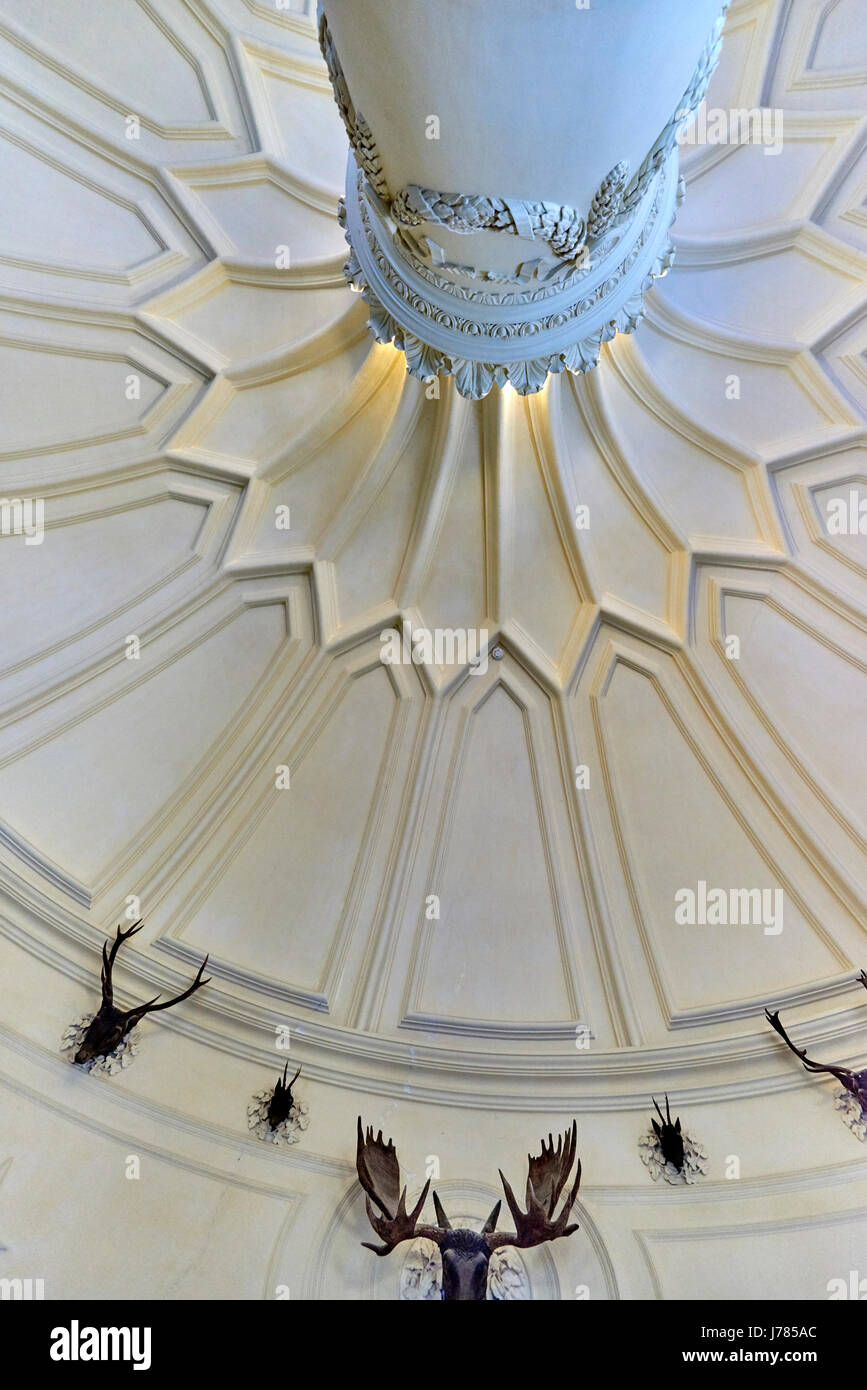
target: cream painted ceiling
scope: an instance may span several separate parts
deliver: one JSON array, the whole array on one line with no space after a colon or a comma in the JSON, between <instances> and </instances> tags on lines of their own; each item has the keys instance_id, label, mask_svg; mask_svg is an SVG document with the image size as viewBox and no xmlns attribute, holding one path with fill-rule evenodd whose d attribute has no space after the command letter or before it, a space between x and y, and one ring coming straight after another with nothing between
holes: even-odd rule
<instances>
[{"instance_id":1,"label":"cream painted ceiling","mask_svg":"<svg viewBox=\"0 0 867 1390\"><path fill-rule=\"evenodd\" d=\"M0 849L5 935L79 985L93 981L97 948L136 895L146 928L126 952L126 993L178 984L207 950L214 983L167 1025L217 1049L263 1060L281 1019L300 1033L308 1076L382 1094L410 1064L416 1096L572 1113L576 1091L599 1108L687 1079L705 1097L801 1086L800 1074L766 1027L763 1005L781 1001L828 1060L852 1057L863 1032L865 833L865 538L828 535L826 498L867 488L862 417L867 398L867 35L855 0L734 0L710 106L785 108L785 146L683 148L687 195L676 224L677 268L651 292L641 329L606 346L599 369L523 399L508 391L468 403L444 380L438 400L367 333L364 305L343 285L344 242L336 216L347 150L309 15L251 0L92 0L84 26L76 0L0 0L2 492L46 499L45 544L0 540L5 619L0 697ZM487 628L506 653L484 673L381 665L379 632L404 618L428 628ZM674 926L674 891L699 881L785 890L784 932ZM593 1033L589 1053L574 1051L579 1024ZM424 916L429 894L440 897L440 921ZM291 508L291 531L274 525L278 507ZM589 768L590 787L575 789L575 766Z\"/></svg>"}]
</instances>

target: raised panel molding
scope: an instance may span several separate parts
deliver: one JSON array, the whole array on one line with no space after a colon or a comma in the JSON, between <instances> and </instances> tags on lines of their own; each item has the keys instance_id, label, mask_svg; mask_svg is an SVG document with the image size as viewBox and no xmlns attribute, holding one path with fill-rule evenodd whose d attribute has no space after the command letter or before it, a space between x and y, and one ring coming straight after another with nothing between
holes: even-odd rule
<instances>
[{"instance_id":1,"label":"raised panel molding","mask_svg":"<svg viewBox=\"0 0 867 1390\"><path fill-rule=\"evenodd\" d=\"M428 921L419 901L417 942L404 1025L483 1036L574 1037L581 1021L569 918L548 817L549 796L535 740L544 736L532 709L504 681L489 682L477 695L472 678L461 702L450 760L451 775L432 847L425 894L439 898L441 918Z\"/></svg>"}]
</instances>

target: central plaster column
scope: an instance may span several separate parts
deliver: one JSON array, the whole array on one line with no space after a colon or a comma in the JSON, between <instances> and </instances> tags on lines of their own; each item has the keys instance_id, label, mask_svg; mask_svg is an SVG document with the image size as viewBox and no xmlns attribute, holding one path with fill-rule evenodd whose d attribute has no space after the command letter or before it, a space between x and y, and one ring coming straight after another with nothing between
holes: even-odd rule
<instances>
[{"instance_id":1,"label":"central plaster column","mask_svg":"<svg viewBox=\"0 0 867 1390\"><path fill-rule=\"evenodd\" d=\"M725 6L715 0L591 0L587 7L560 0L319 0L320 43L351 144L343 219L351 251L346 276L367 300L373 334L405 351L409 371L421 378L452 373L462 394L475 398L508 381L522 394L540 389L550 372L585 371L597 363L602 341L635 328L641 316L643 291L672 264L673 253L668 233L680 199L677 135L703 97L719 53Z\"/></svg>"}]
</instances>

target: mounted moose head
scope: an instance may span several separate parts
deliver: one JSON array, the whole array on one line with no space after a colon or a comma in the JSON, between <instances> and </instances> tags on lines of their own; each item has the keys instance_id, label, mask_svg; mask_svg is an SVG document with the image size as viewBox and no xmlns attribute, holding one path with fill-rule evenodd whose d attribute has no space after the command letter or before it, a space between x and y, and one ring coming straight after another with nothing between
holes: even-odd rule
<instances>
[{"instance_id":1,"label":"mounted moose head","mask_svg":"<svg viewBox=\"0 0 867 1390\"><path fill-rule=\"evenodd\" d=\"M845 1090L856 1099L863 1113L867 1117L867 1069L856 1071L839 1066L819 1064L807 1058L806 1050L797 1049L789 1038L779 1018L779 1012L773 1013L766 1009L767 1020L788 1046L802 1062L805 1068L809 1071L820 1073L824 1072L835 1076ZM861 984L867 989L867 974L863 969L858 978Z\"/></svg>"},{"instance_id":2,"label":"mounted moose head","mask_svg":"<svg viewBox=\"0 0 867 1390\"><path fill-rule=\"evenodd\" d=\"M683 1173L685 1158L685 1150L680 1118L673 1123L671 1119L668 1097L666 1094L666 1113L664 1117L657 1102L652 1098L661 1123L651 1116L651 1124L658 1139L663 1161L671 1164L678 1172Z\"/></svg>"},{"instance_id":3,"label":"mounted moose head","mask_svg":"<svg viewBox=\"0 0 867 1390\"><path fill-rule=\"evenodd\" d=\"M406 1187L401 1188L399 1164L393 1142L384 1143L381 1130L375 1140L370 1126L364 1134L358 1117L357 1173L366 1197L368 1221L385 1244L361 1243L379 1256L388 1255L399 1243L424 1237L439 1246L442 1262L442 1300L482 1301L486 1299L489 1261L494 1250L508 1245L526 1249L577 1231L578 1223L566 1225L577 1195L581 1176L581 1163L578 1159L575 1176L559 1213L555 1217L555 1208L575 1162L577 1138L576 1124L559 1139L556 1149L551 1134L538 1157L528 1156L529 1169L526 1187L526 1212L522 1211L506 1178L499 1171L505 1195L516 1229L513 1233L495 1231L502 1202L497 1202L480 1232L451 1226L436 1192L432 1193L438 1223L434 1226L417 1224L430 1188L429 1179L411 1213L406 1211ZM383 1215L374 1213L372 1201Z\"/></svg>"},{"instance_id":4,"label":"mounted moose head","mask_svg":"<svg viewBox=\"0 0 867 1390\"><path fill-rule=\"evenodd\" d=\"M178 996L161 1004L156 1003L157 996L152 1000L126 1011L116 1008L113 1003L112 970L114 961L121 944L141 929L142 922L138 921L125 932L119 926L109 954L107 951L107 943L103 943L101 977L102 1001L99 1009L89 1025L73 1060L77 1065L110 1055L133 1028L149 1013L171 1007L190 996L201 986L211 981L201 979L208 957L203 962L192 985Z\"/></svg>"},{"instance_id":5,"label":"mounted moose head","mask_svg":"<svg viewBox=\"0 0 867 1390\"><path fill-rule=\"evenodd\" d=\"M301 1070L300 1064L291 1082L287 1084L288 1060L287 1060L282 1078L278 1077L274 1091L269 1102L267 1113L267 1121L269 1128L273 1131L277 1129L279 1125L287 1120L293 1105L293 1097L292 1088L297 1080Z\"/></svg>"}]
</instances>

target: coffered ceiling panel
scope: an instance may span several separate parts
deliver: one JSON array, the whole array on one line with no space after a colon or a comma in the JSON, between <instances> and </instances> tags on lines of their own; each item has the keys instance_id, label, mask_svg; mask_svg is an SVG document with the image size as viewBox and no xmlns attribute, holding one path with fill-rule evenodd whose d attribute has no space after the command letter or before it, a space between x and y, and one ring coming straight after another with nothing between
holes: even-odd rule
<instances>
[{"instance_id":1,"label":"coffered ceiling panel","mask_svg":"<svg viewBox=\"0 0 867 1390\"><path fill-rule=\"evenodd\" d=\"M158 634L143 634L143 654L124 662L125 670L111 683L101 681L101 699L79 683L59 692L50 704L6 729L6 760L0 775L0 795L15 827L30 842L48 847L49 856L88 882L121 850L169 797L176 793L227 723L251 695L259 677L285 637L285 611L278 605L248 608L223 602L211 605L211 613ZM89 820L68 813L85 785L89 809ZM131 779L123 792L124 768Z\"/></svg>"},{"instance_id":2,"label":"coffered ceiling panel","mask_svg":"<svg viewBox=\"0 0 867 1390\"><path fill-rule=\"evenodd\" d=\"M547 819L544 776L535 744L544 734L515 695L499 683L463 710L459 741L453 753L453 777L430 871L430 889L439 899L440 918L425 920L416 979L412 985L413 1011L449 1021L499 1022L503 1028L571 1021L577 1015L568 926L561 918L560 866L551 860L555 849Z\"/></svg>"},{"instance_id":3,"label":"coffered ceiling panel","mask_svg":"<svg viewBox=\"0 0 867 1390\"><path fill-rule=\"evenodd\" d=\"M359 907L371 872L382 873L382 837L391 828L385 818L399 768L405 764L404 745L410 741L419 712L410 713L409 691L397 689L376 654L350 662L338 684L330 680L311 724L285 742L280 763L257 767L248 787L245 806L250 828L233 842L195 894L193 915L179 927L185 942L212 953L216 963L228 959L259 979L293 987L314 1003L332 1004L330 986L341 978L343 961L353 933L366 931ZM265 929L238 938L238 918L252 910Z\"/></svg>"},{"instance_id":4,"label":"coffered ceiling panel","mask_svg":"<svg viewBox=\"0 0 867 1390\"><path fill-rule=\"evenodd\" d=\"M863 111L867 95L867 53L857 0L793 0L784 13L785 24L779 36L775 62L768 76L770 98L774 104L789 106L795 110L818 110L844 107Z\"/></svg>"},{"instance_id":5,"label":"coffered ceiling panel","mask_svg":"<svg viewBox=\"0 0 867 1390\"><path fill-rule=\"evenodd\" d=\"M774 596L727 594L725 600L725 629L742 635L740 665L728 664L733 678L742 681L755 708L780 737L797 765L804 768L806 774L824 785L824 796L856 835L865 829L864 791L867 780L862 743L839 738L839 731L856 724L867 703L863 633L854 634L845 648L834 639L841 635L842 624L830 632L820 609L814 609L816 626L808 626L802 609L788 612ZM784 662L790 679L779 680L779 665Z\"/></svg>"},{"instance_id":6,"label":"coffered ceiling panel","mask_svg":"<svg viewBox=\"0 0 867 1390\"><path fill-rule=\"evenodd\" d=\"M54 651L63 645L82 641L86 632L103 628L111 613L131 609L148 591L163 588L195 559L194 546L205 519L205 508L182 498L119 486L98 502L91 498L93 510L76 513L73 494L53 494L51 543L44 551L16 546L14 537L6 536L0 542L0 586L7 592L29 574L32 580L18 607L22 622L10 629L4 642L4 676L11 676L21 664ZM70 590L69 574L80 576L80 584Z\"/></svg>"},{"instance_id":7,"label":"coffered ceiling panel","mask_svg":"<svg viewBox=\"0 0 867 1390\"><path fill-rule=\"evenodd\" d=\"M749 994L776 993L830 974L844 962L827 938L820 920L811 914L797 884L786 878L783 857L770 824L744 814L745 788L726 785L709 759L712 747L697 748L675 704L655 680L619 662L602 703L601 723L608 790L630 884L650 958L649 963L671 1015L728 1003ZM698 890L699 882L727 890L733 884L775 892L784 917L745 925L728 923L728 931L714 931L711 919L680 924L675 913L680 889ZM667 806L664 826L659 821L660 799Z\"/></svg>"}]
</instances>

